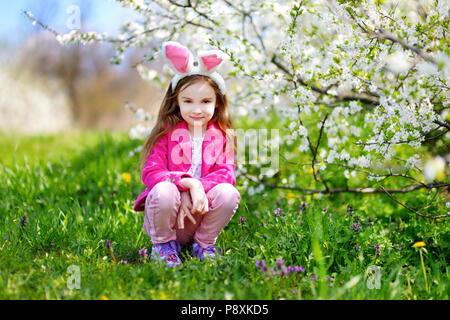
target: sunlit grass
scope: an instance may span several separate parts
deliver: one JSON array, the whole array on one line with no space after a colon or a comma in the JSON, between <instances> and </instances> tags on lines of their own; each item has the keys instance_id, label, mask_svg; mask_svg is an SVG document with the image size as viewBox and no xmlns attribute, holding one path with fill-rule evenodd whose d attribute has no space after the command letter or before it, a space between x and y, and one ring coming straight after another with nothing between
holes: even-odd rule
<instances>
[{"instance_id":1,"label":"sunlit grass","mask_svg":"<svg viewBox=\"0 0 450 320\"><path fill-rule=\"evenodd\" d=\"M151 240L142 228L143 213L132 211L134 201L143 188L138 170L138 155L131 157L127 154L141 143L130 141L126 133L72 133L34 137L1 135L0 196L0 298L39 299L419 299L448 299L448 256L449 230L447 222L434 224L411 214L386 197L375 195L340 194L321 198L289 190L267 189L249 197L240 176L236 185L242 196L240 207L218 241L224 252L224 259L216 265L189 258L189 248L182 248L183 267L170 270L141 257L138 251L143 248L151 249ZM277 260L284 260L285 266L301 266L305 271L285 274L264 272L256 265L263 259L270 269L277 270ZM369 266L381 266L380 287L369 290L366 272ZM68 267L79 266L81 275L81 289L68 289ZM406 200L414 204L429 201L424 191L404 195ZM420 240L427 244L427 254L419 257L412 245ZM350 229L357 219L362 229ZM425 265L428 279L424 281L423 272ZM303 176L310 178L306 168Z\"/></svg>"}]
</instances>

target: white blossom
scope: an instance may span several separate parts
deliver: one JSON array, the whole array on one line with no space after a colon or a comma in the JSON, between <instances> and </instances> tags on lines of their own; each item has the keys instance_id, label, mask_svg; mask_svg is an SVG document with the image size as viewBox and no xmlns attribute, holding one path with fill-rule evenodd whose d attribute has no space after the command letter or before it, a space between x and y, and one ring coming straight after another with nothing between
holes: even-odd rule
<instances>
[{"instance_id":1,"label":"white blossom","mask_svg":"<svg viewBox=\"0 0 450 320\"><path fill-rule=\"evenodd\" d=\"M289 130L292 131L293 131L297 123L295 122L297 121L292 121L289 126Z\"/></svg>"},{"instance_id":2,"label":"white blossom","mask_svg":"<svg viewBox=\"0 0 450 320\"><path fill-rule=\"evenodd\" d=\"M423 170L423 174L426 179L429 183L434 181L437 178L443 179L442 178L444 174L445 162L445 161L442 157L438 156L427 161L424 166Z\"/></svg>"},{"instance_id":3,"label":"white blossom","mask_svg":"<svg viewBox=\"0 0 450 320\"><path fill-rule=\"evenodd\" d=\"M413 64L409 61L409 57L405 52L401 51L397 51L389 56L388 55L387 62L387 68L391 71L395 73L401 73L406 72L411 66Z\"/></svg>"},{"instance_id":4,"label":"white blossom","mask_svg":"<svg viewBox=\"0 0 450 320\"><path fill-rule=\"evenodd\" d=\"M151 128L149 128L141 124L139 124L137 125L131 129L129 135L131 139L142 139L149 135L151 131Z\"/></svg>"},{"instance_id":5,"label":"white blossom","mask_svg":"<svg viewBox=\"0 0 450 320\"><path fill-rule=\"evenodd\" d=\"M417 166L419 166L421 164L421 160L419 155L416 154L414 155L408 159L405 165L405 167L406 169L411 168Z\"/></svg>"},{"instance_id":6,"label":"white blossom","mask_svg":"<svg viewBox=\"0 0 450 320\"><path fill-rule=\"evenodd\" d=\"M307 128L301 125L299 125L299 127L297 131L300 137L301 136L306 137L308 134Z\"/></svg>"},{"instance_id":7,"label":"white blossom","mask_svg":"<svg viewBox=\"0 0 450 320\"><path fill-rule=\"evenodd\" d=\"M143 109L139 108L138 110L137 108L135 115L135 119L138 121L144 121L146 119L147 115L145 111Z\"/></svg>"}]
</instances>

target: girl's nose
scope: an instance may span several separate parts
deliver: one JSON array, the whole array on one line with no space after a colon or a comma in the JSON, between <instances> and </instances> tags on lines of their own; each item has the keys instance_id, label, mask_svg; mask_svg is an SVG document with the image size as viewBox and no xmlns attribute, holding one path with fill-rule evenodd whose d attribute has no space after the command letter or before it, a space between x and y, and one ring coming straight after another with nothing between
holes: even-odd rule
<instances>
[{"instance_id":1,"label":"girl's nose","mask_svg":"<svg viewBox=\"0 0 450 320\"><path fill-rule=\"evenodd\" d=\"M202 111L201 107L197 105L198 106L194 107L193 112L195 114L201 114L202 112Z\"/></svg>"}]
</instances>

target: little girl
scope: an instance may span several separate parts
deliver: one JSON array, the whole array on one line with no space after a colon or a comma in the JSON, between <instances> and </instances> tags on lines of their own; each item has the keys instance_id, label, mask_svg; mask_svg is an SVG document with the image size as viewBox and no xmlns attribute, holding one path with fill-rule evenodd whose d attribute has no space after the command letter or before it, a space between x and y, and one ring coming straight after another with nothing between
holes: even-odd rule
<instances>
[{"instance_id":1,"label":"little girl","mask_svg":"<svg viewBox=\"0 0 450 320\"><path fill-rule=\"evenodd\" d=\"M192 52L177 42L169 41L162 44L162 52L164 59L176 73L171 82L161 105L156 124L149 136L142 151L141 160L142 180L146 188L135 202L134 211L145 211L143 228L152 239L152 259L163 261L170 267L180 265L181 261L178 255L180 251L180 244L186 245L192 243L191 256L197 256L200 260L217 258L218 254L215 249L222 249L214 245L218 236L228 223L237 209L240 201L240 194L234 186L236 182L234 157L236 146L236 141L229 113L224 80L216 70L224 60L224 53L217 50L199 51L199 62L194 64Z\"/></svg>"}]
</instances>

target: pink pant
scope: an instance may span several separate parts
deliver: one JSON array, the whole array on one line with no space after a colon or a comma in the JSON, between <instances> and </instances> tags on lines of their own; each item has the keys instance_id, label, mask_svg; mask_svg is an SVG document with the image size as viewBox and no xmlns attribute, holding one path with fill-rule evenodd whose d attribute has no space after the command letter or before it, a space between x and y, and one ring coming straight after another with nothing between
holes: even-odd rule
<instances>
[{"instance_id":1,"label":"pink pant","mask_svg":"<svg viewBox=\"0 0 450 320\"><path fill-rule=\"evenodd\" d=\"M210 210L204 215L192 214L197 223L193 224L187 217L184 221L184 229L178 229L177 224L177 217L181 202L181 195L176 185L168 181L163 181L154 186L147 196L145 204L145 212L143 228L152 239L153 244L160 243L164 243L173 240L177 240L183 245L190 243L193 238L200 246L205 248L214 245L219 234L229 222L237 209L240 201L240 195L238 190L232 185L228 183L222 183L215 186L206 193Z\"/></svg>"}]
</instances>

